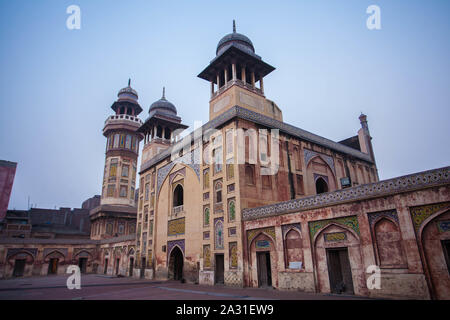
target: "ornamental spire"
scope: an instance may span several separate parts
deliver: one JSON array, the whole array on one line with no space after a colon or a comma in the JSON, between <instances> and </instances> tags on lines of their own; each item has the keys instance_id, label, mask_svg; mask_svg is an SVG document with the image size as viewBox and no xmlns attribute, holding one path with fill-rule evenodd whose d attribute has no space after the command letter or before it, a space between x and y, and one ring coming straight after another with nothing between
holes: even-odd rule
<instances>
[{"instance_id":1,"label":"ornamental spire","mask_svg":"<svg viewBox=\"0 0 450 320\"><path fill-rule=\"evenodd\" d=\"M128 85L129 88L131 85L131 78L129 78Z\"/></svg>"},{"instance_id":2,"label":"ornamental spire","mask_svg":"<svg viewBox=\"0 0 450 320\"><path fill-rule=\"evenodd\" d=\"M165 99L165 87L163 87L163 92L162 99Z\"/></svg>"},{"instance_id":3,"label":"ornamental spire","mask_svg":"<svg viewBox=\"0 0 450 320\"><path fill-rule=\"evenodd\" d=\"M236 27L235 20L233 20L233 33L236 33Z\"/></svg>"}]
</instances>

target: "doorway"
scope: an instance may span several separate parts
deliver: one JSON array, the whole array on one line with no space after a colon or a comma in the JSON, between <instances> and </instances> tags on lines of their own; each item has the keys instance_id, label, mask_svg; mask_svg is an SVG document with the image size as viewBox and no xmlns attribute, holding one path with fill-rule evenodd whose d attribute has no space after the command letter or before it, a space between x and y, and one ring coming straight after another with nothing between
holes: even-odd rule
<instances>
[{"instance_id":1,"label":"doorway","mask_svg":"<svg viewBox=\"0 0 450 320\"><path fill-rule=\"evenodd\" d=\"M119 275L119 269L120 263L120 259L116 259L116 275Z\"/></svg>"},{"instance_id":2,"label":"doorway","mask_svg":"<svg viewBox=\"0 0 450 320\"><path fill-rule=\"evenodd\" d=\"M13 276L16 277L21 277L24 275L24 271L26 262L26 259L17 259L16 258L13 272Z\"/></svg>"},{"instance_id":3,"label":"doorway","mask_svg":"<svg viewBox=\"0 0 450 320\"><path fill-rule=\"evenodd\" d=\"M108 259L105 259L104 268L104 274L107 274L108 266Z\"/></svg>"},{"instance_id":4,"label":"doorway","mask_svg":"<svg viewBox=\"0 0 450 320\"><path fill-rule=\"evenodd\" d=\"M146 259L145 257L141 259L141 269L140 278L144 278L145 274Z\"/></svg>"},{"instance_id":5,"label":"doorway","mask_svg":"<svg viewBox=\"0 0 450 320\"><path fill-rule=\"evenodd\" d=\"M173 279L174 280L182 280L183 278L183 254L179 247L175 246L171 252L169 262L169 278Z\"/></svg>"},{"instance_id":6,"label":"doorway","mask_svg":"<svg viewBox=\"0 0 450 320\"><path fill-rule=\"evenodd\" d=\"M265 251L263 252L258 252L256 253L257 257L257 261L258 281L258 286L261 287L272 287L271 266L270 255L270 251Z\"/></svg>"},{"instance_id":7,"label":"doorway","mask_svg":"<svg viewBox=\"0 0 450 320\"><path fill-rule=\"evenodd\" d=\"M129 274L130 277L134 276L133 275L134 259L135 258L130 258Z\"/></svg>"},{"instance_id":8,"label":"doorway","mask_svg":"<svg viewBox=\"0 0 450 320\"><path fill-rule=\"evenodd\" d=\"M53 274L57 274L58 262L58 258L53 258L49 260L48 273L49 275Z\"/></svg>"},{"instance_id":9,"label":"doorway","mask_svg":"<svg viewBox=\"0 0 450 320\"><path fill-rule=\"evenodd\" d=\"M326 249L327 254L328 272L329 273L330 289L332 293L343 294L354 294L354 290L353 285L351 269L348 254L348 248L334 248L332 249Z\"/></svg>"},{"instance_id":10,"label":"doorway","mask_svg":"<svg viewBox=\"0 0 450 320\"><path fill-rule=\"evenodd\" d=\"M224 284L224 255L222 254L216 254L215 257L215 283L218 284Z\"/></svg>"},{"instance_id":11,"label":"doorway","mask_svg":"<svg viewBox=\"0 0 450 320\"><path fill-rule=\"evenodd\" d=\"M87 258L79 258L79 262L78 265L80 269L81 273L86 273L87 262Z\"/></svg>"}]
</instances>

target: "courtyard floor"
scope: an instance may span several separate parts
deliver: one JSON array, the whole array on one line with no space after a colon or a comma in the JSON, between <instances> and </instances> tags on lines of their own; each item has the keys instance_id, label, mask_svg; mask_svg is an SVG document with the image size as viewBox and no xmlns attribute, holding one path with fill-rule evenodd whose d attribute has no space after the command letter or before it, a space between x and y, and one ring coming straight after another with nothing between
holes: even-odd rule
<instances>
[{"instance_id":1,"label":"courtyard floor","mask_svg":"<svg viewBox=\"0 0 450 320\"><path fill-rule=\"evenodd\" d=\"M179 281L154 281L143 279L121 278L103 275L90 274L81 276L81 290L69 290L66 285L68 276L63 275L42 277L21 278L5 280L0 280L0 300L129 300L262 300L266 299L275 300L319 300L364 299L360 297L325 294L316 294L293 291L281 291L272 289L250 288L233 288L220 285L210 286L180 283Z\"/></svg>"}]
</instances>

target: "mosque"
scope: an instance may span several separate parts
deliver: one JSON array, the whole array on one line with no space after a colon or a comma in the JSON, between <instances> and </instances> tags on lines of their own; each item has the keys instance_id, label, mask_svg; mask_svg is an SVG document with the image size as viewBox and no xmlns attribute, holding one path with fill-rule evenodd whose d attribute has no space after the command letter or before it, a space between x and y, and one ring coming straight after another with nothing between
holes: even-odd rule
<instances>
[{"instance_id":1,"label":"mosque","mask_svg":"<svg viewBox=\"0 0 450 320\"><path fill-rule=\"evenodd\" d=\"M210 82L209 121L182 138L181 133L186 129L175 105L168 100L164 90L161 99L151 104L144 122L138 116L143 110L138 101L138 93L128 83L111 107L114 112L105 122L103 133L106 138L106 155L100 203L89 211L90 223L90 239L38 239L31 237L20 240L6 236L0 239L0 277L7 278L16 275L45 275L51 272L64 273L67 266L75 263L83 266L85 272L156 279L171 279L207 285L221 284L240 287L272 287L282 290L343 294L383 298L450 299L450 166L382 181L380 182L367 117L362 113L359 118L361 128L350 138L336 142L284 122L282 108L264 96L264 78L276 69L256 54L254 43L233 26L233 31L218 42L215 56L197 77ZM371 286L368 280L373 274L374 269L380 276L380 286ZM137 165L141 141L143 145L140 169ZM134 189L139 178L139 189Z\"/></svg>"}]
</instances>

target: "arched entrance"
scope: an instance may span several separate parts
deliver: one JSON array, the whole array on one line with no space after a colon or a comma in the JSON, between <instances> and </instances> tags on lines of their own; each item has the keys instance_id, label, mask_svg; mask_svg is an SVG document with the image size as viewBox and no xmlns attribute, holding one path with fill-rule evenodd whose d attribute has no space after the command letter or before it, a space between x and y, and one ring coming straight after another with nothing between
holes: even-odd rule
<instances>
[{"instance_id":1,"label":"arched entrance","mask_svg":"<svg viewBox=\"0 0 450 320\"><path fill-rule=\"evenodd\" d=\"M277 260L277 254L275 248L275 244L272 238L265 233L259 233L250 243L250 254L251 276L251 287L260 287L264 288L271 287L278 287L277 266L276 262Z\"/></svg>"},{"instance_id":2,"label":"arched entrance","mask_svg":"<svg viewBox=\"0 0 450 320\"><path fill-rule=\"evenodd\" d=\"M345 225L333 222L316 231L312 239L314 252L313 254L315 271L317 279L317 288L319 292L324 293L367 295L364 271L361 254L360 241L358 234L352 229Z\"/></svg>"},{"instance_id":3,"label":"arched entrance","mask_svg":"<svg viewBox=\"0 0 450 320\"><path fill-rule=\"evenodd\" d=\"M316 180L316 193L319 194L328 192L328 185L324 179L320 177Z\"/></svg>"},{"instance_id":4,"label":"arched entrance","mask_svg":"<svg viewBox=\"0 0 450 320\"><path fill-rule=\"evenodd\" d=\"M183 276L183 254L179 247L175 246L171 252L170 254L169 261L169 279L178 280L182 280Z\"/></svg>"},{"instance_id":5,"label":"arched entrance","mask_svg":"<svg viewBox=\"0 0 450 320\"><path fill-rule=\"evenodd\" d=\"M440 300L446 300L450 299L450 221L450 210L447 209L440 213L437 213L428 220L424 222L420 235L421 246L423 251L423 255L425 259L425 264L428 270L432 292L432 298Z\"/></svg>"}]
</instances>

